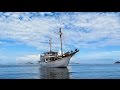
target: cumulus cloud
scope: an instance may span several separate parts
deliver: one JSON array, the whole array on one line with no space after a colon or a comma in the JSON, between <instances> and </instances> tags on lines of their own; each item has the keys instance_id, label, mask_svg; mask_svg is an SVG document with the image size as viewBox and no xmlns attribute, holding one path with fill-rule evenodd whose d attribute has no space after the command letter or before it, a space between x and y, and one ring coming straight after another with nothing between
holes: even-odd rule
<instances>
[{"instance_id":1,"label":"cumulus cloud","mask_svg":"<svg viewBox=\"0 0 120 90\"><path fill-rule=\"evenodd\" d=\"M119 46L120 44L120 38L119 40L120 34L120 13L118 12L110 12L106 13L100 12L6 12L2 13L1 11L0 16L0 45L16 45L21 43L30 46L37 48L39 50L49 50L49 46L48 41L49 43L49 37L52 37L52 49L57 50L59 50L60 44L58 32L60 27L62 28L63 34L63 49L66 50L70 50L76 48L96 48L110 46ZM38 59L33 56L29 55L28 56L24 56L19 58L19 59L27 60L34 59L34 60ZM7 41L12 40L15 42L11 43Z\"/></svg>"},{"instance_id":2,"label":"cumulus cloud","mask_svg":"<svg viewBox=\"0 0 120 90\"><path fill-rule=\"evenodd\" d=\"M23 55L25 56L21 56L17 57L16 63L19 64L24 64L29 62L34 63L38 63L38 62L40 59L40 55Z\"/></svg>"},{"instance_id":3,"label":"cumulus cloud","mask_svg":"<svg viewBox=\"0 0 120 90\"><path fill-rule=\"evenodd\" d=\"M79 13L72 13L58 12L54 13L48 12L42 12L38 13L34 12L33 13L25 12L24 13L20 12L10 12L5 13L1 13L0 18L0 28L1 26L0 33L0 39L12 39L22 43L25 43L26 45L35 47L39 49L43 49L48 50L48 44L46 44L49 40L50 35L53 39L52 38L53 45L55 49L59 47L60 47L59 43L59 38L58 34L55 33L59 31L59 27L61 26L62 27L63 35L63 40L65 47L69 49L68 45L69 46L71 45L76 48L83 47L88 47L86 48L93 47L100 47L112 45L120 45L119 35L120 35L120 21L119 13L94 13L96 12L91 13L87 12Z\"/></svg>"},{"instance_id":4,"label":"cumulus cloud","mask_svg":"<svg viewBox=\"0 0 120 90\"><path fill-rule=\"evenodd\" d=\"M0 45L4 44L2 43L4 42L0 42Z\"/></svg>"},{"instance_id":5,"label":"cumulus cloud","mask_svg":"<svg viewBox=\"0 0 120 90\"><path fill-rule=\"evenodd\" d=\"M94 52L91 52L91 54L85 55L90 59L104 59L102 58L106 59L110 59L111 57L111 59L115 57L118 58L120 55L120 51L109 51L111 52L106 51L104 52L96 52L98 53ZM84 56L83 56L84 58L86 57ZM82 57L82 56L81 55L81 57Z\"/></svg>"},{"instance_id":6,"label":"cumulus cloud","mask_svg":"<svg viewBox=\"0 0 120 90\"><path fill-rule=\"evenodd\" d=\"M92 52L87 52L84 54L79 55L81 56L77 56L73 58L72 59L71 61L75 62L84 63L95 64L93 63L100 64L106 64L104 63L113 64L115 62L120 60L120 51L90 51Z\"/></svg>"}]
</instances>

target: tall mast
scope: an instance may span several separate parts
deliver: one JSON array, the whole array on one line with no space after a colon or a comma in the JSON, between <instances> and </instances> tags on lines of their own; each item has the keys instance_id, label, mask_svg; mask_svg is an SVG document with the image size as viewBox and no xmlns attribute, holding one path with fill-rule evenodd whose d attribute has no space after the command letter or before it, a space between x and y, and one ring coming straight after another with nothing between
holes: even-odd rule
<instances>
[{"instance_id":1,"label":"tall mast","mask_svg":"<svg viewBox=\"0 0 120 90\"><path fill-rule=\"evenodd\" d=\"M63 57L62 45L62 36L61 27L59 33L60 34L60 38L61 46L61 54Z\"/></svg>"},{"instance_id":2,"label":"tall mast","mask_svg":"<svg viewBox=\"0 0 120 90\"><path fill-rule=\"evenodd\" d=\"M51 36L49 41L50 47L50 53L51 51Z\"/></svg>"}]
</instances>

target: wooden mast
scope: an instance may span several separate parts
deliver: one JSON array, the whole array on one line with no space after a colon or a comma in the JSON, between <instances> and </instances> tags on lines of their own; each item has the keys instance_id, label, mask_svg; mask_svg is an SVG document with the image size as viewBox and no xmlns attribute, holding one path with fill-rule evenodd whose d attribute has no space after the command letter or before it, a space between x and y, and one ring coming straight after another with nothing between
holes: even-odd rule
<instances>
[{"instance_id":1,"label":"wooden mast","mask_svg":"<svg viewBox=\"0 0 120 90\"><path fill-rule=\"evenodd\" d=\"M51 37L49 41L50 47L50 53L51 51Z\"/></svg>"},{"instance_id":2,"label":"wooden mast","mask_svg":"<svg viewBox=\"0 0 120 90\"><path fill-rule=\"evenodd\" d=\"M61 46L61 54L63 57L62 45L62 36L61 27L59 33L60 34L60 38Z\"/></svg>"}]
</instances>

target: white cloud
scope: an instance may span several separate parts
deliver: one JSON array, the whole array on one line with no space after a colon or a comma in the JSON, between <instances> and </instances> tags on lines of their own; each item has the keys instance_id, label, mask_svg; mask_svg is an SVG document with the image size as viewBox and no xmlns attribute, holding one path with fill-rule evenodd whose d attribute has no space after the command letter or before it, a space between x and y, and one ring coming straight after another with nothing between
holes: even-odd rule
<instances>
[{"instance_id":1,"label":"white cloud","mask_svg":"<svg viewBox=\"0 0 120 90\"><path fill-rule=\"evenodd\" d=\"M84 47L91 48L98 47L102 47L112 45L110 46L120 45L120 41L119 37L120 33L120 21L119 13L94 13L88 12L78 13L70 13L72 14L61 12L62 13L59 12L61 18L61 22L59 22L59 18L57 17L58 13L56 14L54 14L50 12L42 12L38 13L32 12L34 13L22 12L10 12L2 14L1 13L0 22L0 38L9 39L7 38L15 40L21 43L25 43L26 45L35 47L41 50L47 50L49 49L49 45L44 42L49 42L49 38L47 38L51 35L53 39L52 43L56 43L54 45L56 48L59 47L59 36L55 33L53 32L57 32L59 31L59 27L61 23L65 23L61 26L63 27L62 32L63 30L63 35L64 39L63 40L65 47L67 47L69 49L72 47L68 47L66 46L71 45L75 48ZM23 19L21 20L18 18L22 17ZM5 16L10 16L7 18L5 18Z\"/></svg>"},{"instance_id":2,"label":"white cloud","mask_svg":"<svg viewBox=\"0 0 120 90\"><path fill-rule=\"evenodd\" d=\"M7 57L9 56L2 54L2 56L0 52L0 64L16 64L16 63L13 57Z\"/></svg>"},{"instance_id":3,"label":"white cloud","mask_svg":"<svg viewBox=\"0 0 120 90\"><path fill-rule=\"evenodd\" d=\"M18 64L24 64L28 62L37 63L38 63L38 62L40 59L40 55L23 55L25 56L21 56L17 57L16 62Z\"/></svg>"},{"instance_id":4,"label":"white cloud","mask_svg":"<svg viewBox=\"0 0 120 90\"><path fill-rule=\"evenodd\" d=\"M2 43L4 42L0 42L0 45L4 44Z\"/></svg>"},{"instance_id":5,"label":"white cloud","mask_svg":"<svg viewBox=\"0 0 120 90\"><path fill-rule=\"evenodd\" d=\"M108 12L110 13L94 12L55 12L57 13L45 12L9 12L5 13L0 13L0 46L3 45L14 45L19 43L23 43L29 46L35 47L36 48L40 50L49 50L49 46L48 41L51 34L52 40L52 49L57 50L59 50L60 44L59 40L59 36L60 35L56 34L59 30L60 25L62 27L63 35L63 45L65 50L70 50L74 48L79 48L77 49L84 48L96 48L108 46L120 46L120 38L119 40L120 34L120 13ZM84 56L80 56L81 58L96 59L108 58L113 57L118 57L119 59L119 51L112 51L110 52L91 52ZM40 58L36 55L25 55L18 58L17 57L17 62L24 62L33 61L35 62ZM2 40L7 40L12 40L16 41L16 43L12 43ZM59 18L58 16L59 14L61 19L59 22Z\"/></svg>"},{"instance_id":6,"label":"white cloud","mask_svg":"<svg viewBox=\"0 0 120 90\"><path fill-rule=\"evenodd\" d=\"M86 52L84 55L82 54L77 57L76 55L75 59L74 57L72 61L74 62L85 63L90 63L88 64L92 63L93 65L93 63L100 64L102 63L103 64L107 63L112 64L115 62L120 60L120 51L100 51L102 52L98 51L92 51L90 52Z\"/></svg>"}]
</instances>

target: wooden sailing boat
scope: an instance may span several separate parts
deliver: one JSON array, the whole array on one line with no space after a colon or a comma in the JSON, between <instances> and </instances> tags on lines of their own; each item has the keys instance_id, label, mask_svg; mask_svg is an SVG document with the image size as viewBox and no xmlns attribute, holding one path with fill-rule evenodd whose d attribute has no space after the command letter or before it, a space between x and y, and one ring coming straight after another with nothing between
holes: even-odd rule
<instances>
[{"instance_id":1,"label":"wooden sailing boat","mask_svg":"<svg viewBox=\"0 0 120 90\"><path fill-rule=\"evenodd\" d=\"M50 67L67 67L72 56L78 52L80 50L75 49L74 51L63 53L62 46L62 32L60 27L59 35L60 35L61 49L61 53L59 56L58 52L55 52L51 50L51 37L49 41L50 47L50 51L48 52L46 52L42 55L40 55L40 61L39 62L41 66Z\"/></svg>"}]
</instances>

